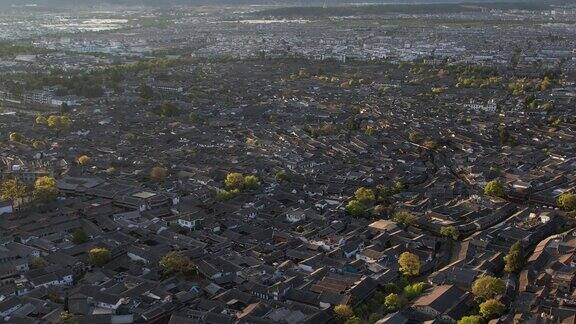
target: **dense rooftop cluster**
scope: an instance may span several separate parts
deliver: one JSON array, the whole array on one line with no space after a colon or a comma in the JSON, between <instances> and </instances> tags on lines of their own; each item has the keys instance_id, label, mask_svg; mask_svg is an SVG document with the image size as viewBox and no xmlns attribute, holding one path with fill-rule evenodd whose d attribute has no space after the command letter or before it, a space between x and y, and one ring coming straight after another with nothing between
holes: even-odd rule
<instances>
[{"instance_id":1,"label":"dense rooftop cluster","mask_svg":"<svg viewBox=\"0 0 576 324\"><path fill-rule=\"evenodd\" d=\"M390 17L355 17L348 25L339 18L320 18L313 22L237 22L248 14L221 9L208 13L185 9L178 15L154 12L162 17L121 30L40 36L33 39L34 48L9 46L6 56L1 56L0 113L0 319L10 323L380 323L476 323L573 322L576 317L573 218L576 212L576 70L573 39L567 36L573 28L574 7L542 12L553 21L572 21L572 25L543 24L533 11L502 10L455 14L407 15L390 27ZM475 25L475 20L491 19L501 23L504 16L527 20L528 24ZM536 48L522 47L535 37L542 37ZM426 28L405 25L431 19ZM327 27L333 25L346 26L347 34ZM102 54L93 45L115 50ZM76 50L80 40L91 49ZM438 18L455 24L439 26ZM130 15L148 15L151 8ZM525 33L528 28L541 36Z\"/></svg>"}]
</instances>

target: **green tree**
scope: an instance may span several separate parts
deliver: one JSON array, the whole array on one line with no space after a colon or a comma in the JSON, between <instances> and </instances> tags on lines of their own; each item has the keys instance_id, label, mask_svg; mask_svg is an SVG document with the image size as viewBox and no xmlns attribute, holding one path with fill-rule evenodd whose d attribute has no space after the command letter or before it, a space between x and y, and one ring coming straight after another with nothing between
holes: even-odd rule
<instances>
[{"instance_id":1,"label":"green tree","mask_svg":"<svg viewBox=\"0 0 576 324\"><path fill-rule=\"evenodd\" d=\"M501 145L514 145L515 141L515 140L514 136L510 133L509 129L503 124L502 124L498 126L498 134L499 140ZM535 102L532 103L535 105Z\"/></svg>"},{"instance_id":2,"label":"green tree","mask_svg":"<svg viewBox=\"0 0 576 324\"><path fill-rule=\"evenodd\" d=\"M403 307L404 303L405 305L405 300L399 295L395 293L391 293L385 297L385 300L384 305L389 312L393 312L398 310Z\"/></svg>"},{"instance_id":3,"label":"green tree","mask_svg":"<svg viewBox=\"0 0 576 324\"><path fill-rule=\"evenodd\" d=\"M440 233L442 236L451 238L454 240L458 240L458 239L460 235L459 231L453 226L444 226L446 227L441 227L440 232Z\"/></svg>"},{"instance_id":4,"label":"green tree","mask_svg":"<svg viewBox=\"0 0 576 324\"><path fill-rule=\"evenodd\" d=\"M421 295L427 287L427 284L423 282L420 282L409 285L407 285L403 290L404 296L409 300L411 300Z\"/></svg>"},{"instance_id":5,"label":"green tree","mask_svg":"<svg viewBox=\"0 0 576 324\"><path fill-rule=\"evenodd\" d=\"M175 105L169 102L163 102L154 112L162 117L172 117L176 116L180 113L180 109Z\"/></svg>"},{"instance_id":6,"label":"green tree","mask_svg":"<svg viewBox=\"0 0 576 324\"><path fill-rule=\"evenodd\" d=\"M385 316L381 313L371 313L368 317L368 323L372 324L375 323L376 323Z\"/></svg>"},{"instance_id":7,"label":"green tree","mask_svg":"<svg viewBox=\"0 0 576 324\"><path fill-rule=\"evenodd\" d=\"M557 200L557 204L559 208L565 211L572 212L576 211L576 194L570 193L564 193L559 196Z\"/></svg>"},{"instance_id":8,"label":"green tree","mask_svg":"<svg viewBox=\"0 0 576 324\"><path fill-rule=\"evenodd\" d=\"M334 307L334 311L338 318L342 319L340 320L345 320L350 318L354 316L354 313L351 307L347 305L343 304L339 304Z\"/></svg>"},{"instance_id":9,"label":"green tree","mask_svg":"<svg viewBox=\"0 0 576 324\"><path fill-rule=\"evenodd\" d=\"M505 289L505 285L504 281L498 278L485 275L487 276L482 276L475 280L472 286L472 293L478 300L483 301L494 298L504 293Z\"/></svg>"},{"instance_id":10,"label":"green tree","mask_svg":"<svg viewBox=\"0 0 576 324\"><path fill-rule=\"evenodd\" d=\"M365 205L369 205L373 204L376 198L374 191L370 189L362 187L356 190L354 196L359 202Z\"/></svg>"},{"instance_id":11,"label":"green tree","mask_svg":"<svg viewBox=\"0 0 576 324\"><path fill-rule=\"evenodd\" d=\"M367 188L361 187L356 190L353 198L347 203L346 210L354 217L359 217L366 216L370 206L372 206L376 200L376 196L373 190Z\"/></svg>"},{"instance_id":12,"label":"green tree","mask_svg":"<svg viewBox=\"0 0 576 324\"><path fill-rule=\"evenodd\" d=\"M496 197L503 197L504 195L504 190L503 186L500 182L496 180L491 180L493 181L488 182L485 187L484 189L484 193L489 196Z\"/></svg>"},{"instance_id":13,"label":"green tree","mask_svg":"<svg viewBox=\"0 0 576 324\"><path fill-rule=\"evenodd\" d=\"M165 274L180 274L189 277L193 277L198 275L198 270L196 266L190 258L178 252L170 252L159 261L159 265Z\"/></svg>"},{"instance_id":14,"label":"green tree","mask_svg":"<svg viewBox=\"0 0 576 324\"><path fill-rule=\"evenodd\" d=\"M386 199L393 195L392 188L384 185L378 185L376 188L379 199Z\"/></svg>"},{"instance_id":15,"label":"green tree","mask_svg":"<svg viewBox=\"0 0 576 324\"><path fill-rule=\"evenodd\" d=\"M352 317L347 319L344 323L345 324L362 324L364 323L359 317L355 316Z\"/></svg>"},{"instance_id":16,"label":"green tree","mask_svg":"<svg viewBox=\"0 0 576 324\"><path fill-rule=\"evenodd\" d=\"M365 215L367 210L366 206L359 201L354 199L350 200L346 206L346 209L348 213L354 217L361 217Z\"/></svg>"},{"instance_id":17,"label":"green tree","mask_svg":"<svg viewBox=\"0 0 576 324\"><path fill-rule=\"evenodd\" d=\"M249 176L244 177L244 184L245 188L251 189L255 189L259 187L260 183L258 177L257 177L253 175L249 175Z\"/></svg>"},{"instance_id":18,"label":"green tree","mask_svg":"<svg viewBox=\"0 0 576 324\"><path fill-rule=\"evenodd\" d=\"M149 86L145 84L142 84L139 88L140 97L143 99L148 100L150 100L154 98L155 94L153 89Z\"/></svg>"},{"instance_id":19,"label":"green tree","mask_svg":"<svg viewBox=\"0 0 576 324\"><path fill-rule=\"evenodd\" d=\"M405 184L400 181L395 181L393 185L393 194L397 194L402 192L405 188Z\"/></svg>"},{"instance_id":20,"label":"green tree","mask_svg":"<svg viewBox=\"0 0 576 324\"><path fill-rule=\"evenodd\" d=\"M407 226L413 225L415 223L417 219L415 215L408 211L404 210L394 213L394 214L392 218L394 221L402 225Z\"/></svg>"},{"instance_id":21,"label":"green tree","mask_svg":"<svg viewBox=\"0 0 576 324\"><path fill-rule=\"evenodd\" d=\"M92 265L98 266L102 266L108 262L111 258L111 253L108 249L99 247L95 248L94 248L89 251L89 260Z\"/></svg>"},{"instance_id":22,"label":"green tree","mask_svg":"<svg viewBox=\"0 0 576 324\"><path fill-rule=\"evenodd\" d=\"M398 262L400 271L404 276L409 277L414 277L419 275L420 273L421 264L420 260L418 256L409 252L405 252L400 255Z\"/></svg>"},{"instance_id":23,"label":"green tree","mask_svg":"<svg viewBox=\"0 0 576 324\"><path fill-rule=\"evenodd\" d=\"M218 190L216 195L216 199L220 201L224 201L229 200L235 197L240 194L240 190L238 189L233 189L231 190Z\"/></svg>"},{"instance_id":24,"label":"green tree","mask_svg":"<svg viewBox=\"0 0 576 324\"><path fill-rule=\"evenodd\" d=\"M396 181L392 186L388 187L384 185L381 185L377 186L377 188L378 196L382 199L386 199L391 197L392 196L402 192L404 189L404 185L401 181Z\"/></svg>"},{"instance_id":25,"label":"green tree","mask_svg":"<svg viewBox=\"0 0 576 324\"><path fill-rule=\"evenodd\" d=\"M88 235L86 233L83 229L78 229L74 231L72 237L72 242L76 244L81 244L87 242L89 239Z\"/></svg>"},{"instance_id":26,"label":"green tree","mask_svg":"<svg viewBox=\"0 0 576 324\"><path fill-rule=\"evenodd\" d=\"M480 313L483 317L487 319L491 319L499 317L503 314L506 308L505 305L498 300L494 299L490 299L480 304L479 309L480 307Z\"/></svg>"},{"instance_id":27,"label":"green tree","mask_svg":"<svg viewBox=\"0 0 576 324\"><path fill-rule=\"evenodd\" d=\"M286 172L284 171L278 171L275 176L275 180L278 182L285 182L290 180L290 178Z\"/></svg>"},{"instance_id":28,"label":"green tree","mask_svg":"<svg viewBox=\"0 0 576 324\"><path fill-rule=\"evenodd\" d=\"M34 197L42 202L49 202L57 198L58 192L56 181L53 177L45 176L37 179L34 186Z\"/></svg>"},{"instance_id":29,"label":"green tree","mask_svg":"<svg viewBox=\"0 0 576 324\"><path fill-rule=\"evenodd\" d=\"M483 324L484 322L484 321L482 317L477 315L474 315L470 316L466 316L461 319L456 323L458 324Z\"/></svg>"},{"instance_id":30,"label":"green tree","mask_svg":"<svg viewBox=\"0 0 576 324\"><path fill-rule=\"evenodd\" d=\"M522 267L522 247L520 242L515 242L511 247L508 254L504 257L505 265L505 271L512 273L519 272Z\"/></svg>"},{"instance_id":31,"label":"green tree","mask_svg":"<svg viewBox=\"0 0 576 324\"><path fill-rule=\"evenodd\" d=\"M242 190L244 187L245 182L244 181L244 176L240 173L233 172L228 174L227 175L225 179L225 185L226 189L231 190L235 189Z\"/></svg>"},{"instance_id":32,"label":"green tree","mask_svg":"<svg viewBox=\"0 0 576 324\"><path fill-rule=\"evenodd\" d=\"M384 287L384 291L387 293L400 293L401 291L400 283L386 283Z\"/></svg>"}]
</instances>

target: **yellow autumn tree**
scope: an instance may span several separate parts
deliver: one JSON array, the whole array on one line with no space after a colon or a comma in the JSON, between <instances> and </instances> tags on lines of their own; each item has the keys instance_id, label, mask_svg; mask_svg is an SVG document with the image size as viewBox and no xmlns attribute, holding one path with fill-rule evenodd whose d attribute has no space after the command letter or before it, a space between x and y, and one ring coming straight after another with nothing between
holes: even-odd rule
<instances>
[{"instance_id":1,"label":"yellow autumn tree","mask_svg":"<svg viewBox=\"0 0 576 324\"><path fill-rule=\"evenodd\" d=\"M40 201L44 202L48 202L55 199L58 194L58 190L56 181L53 177L45 176L37 179L34 186L34 197Z\"/></svg>"},{"instance_id":2,"label":"yellow autumn tree","mask_svg":"<svg viewBox=\"0 0 576 324\"><path fill-rule=\"evenodd\" d=\"M225 186L227 190L239 189L239 190L243 189L245 184L244 177L241 173L232 172L234 173L228 173L225 179Z\"/></svg>"},{"instance_id":3,"label":"yellow autumn tree","mask_svg":"<svg viewBox=\"0 0 576 324\"><path fill-rule=\"evenodd\" d=\"M421 264L420 260L418 256L409 252L405 252L400 255L398 262L399 264L399 269L402 274L407 277L411 277L418 276L420 273Z\"/></svg>"},{"instance_id":4,"label":"yellow autumn tree","mask_svg":"<svg viewBox=\"0 0 576 324\"><path fill-rule=\"evenodd\" d=\"M16 179L8 179L3 182L0 186L0 198L3 200L17 200L25 198L28 194L28 189L25 184Z\"/></svg>"},{"instance_id":5,"label":"yellow autumn tree","mask_svg":"<svg viewBox=\"0 0 576 324\"><path fill-rule=\"evenodd\" d=\"M86 155L83 155L77 158L77 163L82 166L88 165L91 161L91 159L90 157Z\"/></svg>"},{"instance_id":6,"label":"yellow autumn tree","mask_svg":"<svg viewBox=\"0 0 576 324\"><path fill-rule=\"evenodd\" d=\"M350 318L354 316L354 313L351 307L347 305L343 304L339 304L334 307L334 311L336 315L340 318L344 320Z\"/></svg>"}]
</instances>

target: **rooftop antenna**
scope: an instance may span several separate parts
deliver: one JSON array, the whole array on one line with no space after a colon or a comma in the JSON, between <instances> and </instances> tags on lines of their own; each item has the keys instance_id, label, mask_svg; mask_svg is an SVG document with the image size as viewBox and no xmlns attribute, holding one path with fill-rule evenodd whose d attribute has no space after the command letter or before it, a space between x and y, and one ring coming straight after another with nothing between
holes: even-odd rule
<instances>
[{"instance_id":1,"label":"rooftop antenna","mask_svg":"<svg viewBox=\"0 0 576 324\"><path fill-rule=\"evenodd\" d=\"M323 4L323 8L326 9L327 7L327 0L324 0Z\"/></svg>"}]
</instances>

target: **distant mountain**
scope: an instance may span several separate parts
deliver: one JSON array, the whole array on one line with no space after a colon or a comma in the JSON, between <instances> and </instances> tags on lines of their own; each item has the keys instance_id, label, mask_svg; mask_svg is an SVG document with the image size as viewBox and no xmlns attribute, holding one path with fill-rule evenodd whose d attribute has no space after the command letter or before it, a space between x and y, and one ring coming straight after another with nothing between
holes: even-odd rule
<instances>
[{"instance_id":1,"label":"distant mountain","mask_svg":"<svg viewBox=\"0 0 576 324\"><path fill-rule=\"evenodd\" d=\"M454 3L398 4L374 5L352 6L333 6L326 8L319 6L313 7L309 6L305 7L291 6L268 9L261 10L253 13L254 16L264 18L309 18L332 17L363 16L373 16L395 14L439 14L480 12L487 9L506 10L527 10L536 11L549 10L552 5L542 2L477 2Z\"/></svg>"}]
</instances>

